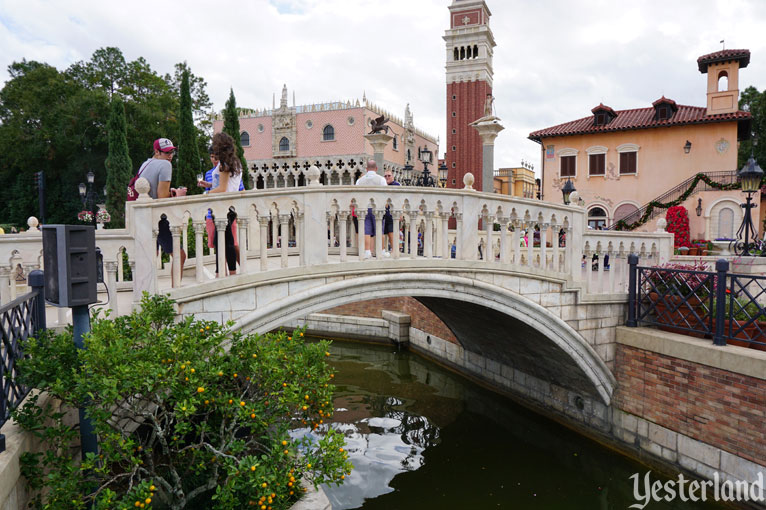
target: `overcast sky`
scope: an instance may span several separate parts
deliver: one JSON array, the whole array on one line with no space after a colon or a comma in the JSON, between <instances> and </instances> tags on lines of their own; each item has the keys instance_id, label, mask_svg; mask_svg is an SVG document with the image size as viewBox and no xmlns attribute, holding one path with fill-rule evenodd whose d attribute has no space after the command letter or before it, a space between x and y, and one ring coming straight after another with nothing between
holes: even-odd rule
<instances>
[{"instance_id":1,"label":"overcast sky","mask_svg":"<svg viewBox=\"0 0 766 510\"><path fill-rule=\"evenodd\" d=\"M368 99L402 118L406 103L410 103L417 127L441 139L440 152L445 151L445 46L442 37L449 21L448 0L264 0L200 2L193 1L0 0L0 82L8 80L7 65L24 58L46 62L62 70L78 60L87 60L99 47L118 46L130 61L142 55L159 74L171 72L174 64L186 60L195 74L205 77L215 109L221 110L232 86L239 106L270 109L273 96L287 83L291 105L293 90L298 104L362 98L365 91ZM494 91L496 112L506 128L496 140L495 167L516 166L524 158L539 167L539 145L526 139L532 131L589 115L591 108L602 101L616 110L645 107L663 94L681 104L701 106L706 105L706 76L698 73L696 57L721 49L724 38L726 48L750 48L752 55L750 66L740 72L740 90L752 85L762 91L766 85L766 0L676 0L625 2L602 0L486 0L492 14L490 25L497 43L494 59Z\"/></svg>"}]
</instances>

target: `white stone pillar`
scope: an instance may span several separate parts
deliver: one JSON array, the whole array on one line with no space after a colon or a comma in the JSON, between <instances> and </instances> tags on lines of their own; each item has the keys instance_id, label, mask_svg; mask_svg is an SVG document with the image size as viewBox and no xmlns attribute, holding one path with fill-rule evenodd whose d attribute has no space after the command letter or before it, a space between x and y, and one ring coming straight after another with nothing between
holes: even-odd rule
<instances>
[{"instance_id":1,"label":"white stone pillar","mask_svg":"<svg viewBox=\"0 0 766 510\"><path fill-rule=\"evenodd\" d=\"M497 219L499 223L501 228L500 233L500 262L503 264L509 264L508 237L508 217L498 217Z\"/></svg>"},{"instance_id":2,"label":"white stone pillar","mask_svg":"<svg viewBox=\"0 0 766 510\"><path fill-rule=\"evenodd\" d=\"M195 276L196 282L201 283L205 281L203 266L204 268L203 235L205 231L205 222L195 221L193 225L195 236Z\"/></svg>"},{"instance_id":3,"label":"white stone pillar","mask_svg":"<svg viewBox=\"0 0 766 510\"><path fill-rule=\"evenodd\" d=\"M465 249L462 244L463 240L463 213L455 213L456 225L456 236L455 240L456 252L456 260L465 259Z\"/></svg>"},{"instance_id":4,"label":"white stone pillar","mask_svg":"<svg viewBox=\"0 0 766 510\"><path fill-rule=\"evenodd\" d=\"M356 233L356 230L354 235L350 235L350 240L351 248L358 248L358 243L359 237ZM350 225L348 226L349 232L352 228L353 226L353 218L354 218L349 212L349 221ZM357 215L357 227L356 227L358 230L359 223L359 219Z\"/></svg>"},{"instance_id":5,"label":"white stone pillar","mask_svg":"<svg viewBox=\"0 0 766 510\"><path fill-rule=\"evenodd\" d=\"M433 258L433 217L434 213L430 211L425 213L424 244L424 258Z\"/></svg>"},{"instance_id":6,"label":"white stone pillar","mask_svg":"<svg viewBox=\"0 0 766 510\"><path fill-rule=\"evenodd\" d=\"M364 135L364 138L368 140L373 147L374 159L377 165L377 173L382 176L384 172L383 168L384 164L384 152L387 145L393 138L393 136L383 133L377 133L375 134L370 134Z\"/></svg>"},{"instance_id":7,"label":"white stone pillar","mask_svg":"<svg viewBox=\"0 0 766 510\"><path fill-rule=\"evenodd\" d=\"M548 265L547 262L547 232L550 224L540 224L540 243L541 265L541 269L546 270Z\"/></svg>"},{"instance_id":8,"label":"white stone pillar","mask_svg":"<svg viewBox=\"0 0 766 510\"><path fill-rule=\"evenodd\" d=\"M551 225L552 245L552 270L556 272L561 272L560 263L559 232L562 226L554 224Z\"/></svg>"},{"instance_id":9,"label":"white stone pillar","mask_svg":"<svg viewBox=\"0 0 766 510\"><path fill-rule=\"evenodd\" d=\"M113 261L105 261L104 263L106 274L106 281L109 297L109 309L113 311L112 317L117 317L119 314L117 288L116 286L117 278L118 263Z\"/></svg>"},{"instance_id":10,"label":"white stone pillar","mask_svg":"<svg viewBox=\"0 0 766 510\"><path fill-rule=\"evenodd\" d=\"M534 259L533 261L534 253L534 223L527 223L525 226L525 230L527 238L527 267L530 268L534 267Z\"/></svg>"},{"instance_id":11,"label":"white stone pillar","mask_svg":"<svg viewBox=\"0 0 766 510\"><path fill-rule=\"evenodd\" d=\"M188 246L188 220L183 220L181 226L182 229L181 233L182 237L181 240L183 251L188 254L189 253Z\"/></svg>"},{"instance_id":12,"label":"white stone pillar","mask_svg":"<svg viewBox=\"0 0 766 510\"><path fill-rule=\"evenodd\" d=\"M227 219L222 220L216 219L214 223L216 227L217 239L216 257L218 269L217 277L222 278L226 276L227 269L226 258L225 231L227 224Z\"/></svg>"},{"instance_id":13,"label":"white stone pillar","mask_svg":"<svg viewBox=\"0 0 766 510\"><path fill-rule=\"evenodd\" d=\"M330 247L334 247L336 238L335 231L335 226L336 222L335 215L332 211L328 213L329 217L328 219L329 221L329 243Z\"/></svg>"},{"instance_id":14,"label":"white stone pillar","mask_svg":"<svg viewBox=\"0 0 766 510\"><path fill-rule=\"evenodd\" d=\"M485 262L494 262L494 217L491 215L487 215L485 218L486 242L486 247L484 257Z\"/></svg>"},{"instance_id":15,"label":"white stone pillar","mask_svg":"<svg viewBox=\"0 0 766 510\"><path fill-rule=\"evenodd\" d=\"M489 115L469 124L477 130L482 140L483 148L483 163L482 172L481 191L491 193L495 190L493 189L494 171L494 143L497 136L504 128L500 123L500 119L496 117Z\"/></svg>"},{"instance_id":16,"label":"white stone pillar","mask_svg":"<svg viewBox=\"0 0 766 510\"><path fill-rule=\"evenodd\" d=\"M364 260L365 250L365 222L367 214L367 207L357 207L356 214L357 212L358 226L358 252L359 260Z\"/></svg>"},{"instance_id":17,"label":"white stone pillar","mask_svg":"<svg viewBox=\"0 0 766 510\"><path fill-rule=\"evenodd\" d=\"M341 211L338 213L339 221L339 239L340 261L345 263L347 260L347 239L348 221L349 213L345 211Z\"/></svg>"},{"instance_id":18,"label":"white stone pillar","mask_svg":"<svg viewBox=\"0 0 766 510\"><path fill-rule=\"evenodd\" d=\"M171 228L173 252L171 259L171 283L172 287L180 287L180 284L182 276L183 268L181 264L181 234L183 230L181 226L172 226Z\"/></svg>"},{"instance_id":19,"label":"white stone pillar","mask_svg":"<svg viewBox=\"0 0 766 510\"><path fill-rule=\"evenodd\" d=\"M281 257L280 263L282 268L288 267L288 257L289 235L289 226L290 214L280 214L279 219L281 235L280 245Z\"/></svg>"},{"instance_id":20,"label":"white stone pillar","mask_svg":"<svg viewBox=\"0 0 766 510\"><path fill-rule=\"evenodd\" d=\"M385 212L384 210L374 210L373 212L375 220L375 232L376 234L374 239L375 245L375 256L379 259L383 258L383 216Z\"/></svg>"},{"instance_id":21,"label":"white stone pillar","mask_svg":"<svg viewBox=\"0 0 766 510\"><path fill-rule=\"evenodd\" d=\"M277 247L277 243L279 238L278 215L272 215L271 228L271 237L272 241L271 248L273 249Z\"/></svg>"},{"instance_id":22,"label":"white stone pillar","mask_svg":"<svg viewBox=\"0 0 766 510\"><path fill-rule=\"evenodd\" d=\"M399 239L401 224L401 211L393 210L393 209L389 211L392 215L393 221L393 246L391 247L392 255L394 259L400 259L400 237Z\"/></svg>"},{"instance_id":23,"label":"white stone pillar","mask_svg":"<svg viewBox=\"0 0 766 510\"><path fill-rule=\"evenodd\" d=\"M268 231L270 219L268 216L260 216L258 220L260 228L260 271L266 271L268 267L267 241L268 235Z\"/></svg>"},{"instance_id":24,"label":"white stone pillar","mask_svg":"<svg viewBox=\"0 0 766 510\"><path fill-rule=\"evenodd\" d=\"M248 260L247 262L248 252L249 224L250 223L249 218L238 218L236 223L237 233L237 238L239 242L239 254L240 274L246 274L248 271Z\"/></svg>"},{"instance_id":25,"label":"white stone pillar","mask_svg":"<svg viewBox=\"0 0 766 510\"><path fill-rule=\"evenodd\" d=\"M408 242L410 250L410 258L416 259L418 255L418 232L419 216L415 210L410 216L409 227L409 231Z\"/></svg>"},{"instance_id":26,"label":"white stone pillar","mask_svg":"<svg viewBox=\"0 0 766 510\"><path fill-rule=\"evenodd\" d=\"M123 282L124 280L124 273L123 262L125 250L121 248L118 252L118 271L117 278L118 276L118 281Z\"/></svg>"},{"instance_id":27,"label":"white stone pillar","mask_svg":"<svg viewBox=\"0 0 766 510\"><path fill-rule=\"evenodd\" d=\"M512 223L514 228L511 239L512 247L514 256L513 257L513 265L520 265L520 251L521 235L520 237L521 223L517 220L513 220Z\"/></svg>"},{"instance_id":28,"label":"white stone pillar","mask_svg":"<svg viewBox=\"0 0 766 510\"><path fill-rule=\"evenodd\" d=\"M0 266L0 306L6 305L11 301L10 296L11 289L10 288L11 282L11 269L6 266Z\"/></svg>"}]
</instances>

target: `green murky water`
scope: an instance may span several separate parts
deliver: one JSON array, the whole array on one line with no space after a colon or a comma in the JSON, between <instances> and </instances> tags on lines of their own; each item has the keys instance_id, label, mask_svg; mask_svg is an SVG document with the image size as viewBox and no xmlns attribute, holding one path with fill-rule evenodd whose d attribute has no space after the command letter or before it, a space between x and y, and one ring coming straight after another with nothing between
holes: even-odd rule
<instances>
[{"instance_id":1,"label":"green murky water","mask_svg":"<svg viewBox=\"0 0 766 510\"><path fill-rule=\"evenodd\" d=\"M393 348L335 341L332 348L332 363L337 369L334 426L346 432L349 456L356 468L342 487L324 487L336 510L362 508L366 510L483 509L505 508L512 509L624 510L634 503L632 474L639 473L642 479L648 468L610 450L418 356ZM699 508L722 508L717 505L678 501L650 502L645 509L656 510ZM652 472L652 481L661 478Z\"/></svg>"}]
</instances>

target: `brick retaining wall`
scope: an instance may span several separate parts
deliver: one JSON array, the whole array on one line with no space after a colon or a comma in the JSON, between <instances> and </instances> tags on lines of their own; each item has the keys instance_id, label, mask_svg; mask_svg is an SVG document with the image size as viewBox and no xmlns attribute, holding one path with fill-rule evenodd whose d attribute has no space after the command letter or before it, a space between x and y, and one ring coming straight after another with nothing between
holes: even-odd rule
<instances>
[{"instance_id":1,"label":"brick retaining wall","mask_svg":"<svg viewBox=\"0 0 766 510\"><path fill-rule=\"evenodd\" d=\"M766 380L688 361L626 345L617 345L616 377L619 383L613 402L617 408L692 438L715 445L724 450L754 462L761 463L766 459L766 430L764 423L766 408Z\"/></svg>"},{"instance_id":2,"label":"brick retaining wall","mask_svg":"<svg viewBox=\"0 0 766 510\"><path fill-rule=\"evenodd\" d=\"M451 330L431 311L415 299L410 297L403 298L386 298L376 299L343 305L325 310L321 313L328 314L376 318L382 318L381 310L389 310L404 313L411 317L411 326L453 343L458 342Z\"/></svg>"}]
</instances>

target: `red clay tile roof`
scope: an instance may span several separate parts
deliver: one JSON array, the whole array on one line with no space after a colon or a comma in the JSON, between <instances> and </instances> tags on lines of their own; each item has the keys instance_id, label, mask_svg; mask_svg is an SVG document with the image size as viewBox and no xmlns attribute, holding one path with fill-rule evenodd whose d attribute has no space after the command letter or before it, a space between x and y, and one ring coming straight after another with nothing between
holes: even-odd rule
<instances>
[{"instance_id":1,"label":"red clay tile roof","mask_svg":"<svg viewBox=\"0 0 766 510\"><path fill-rule=\"evenodd\" d=\"M702 56L697 59L699 70L703 74L707 72L707 68L709 64L732 60L738 60L739 62L740 68L745 68L749 64L750 58L750 51L747 49L730 49L728 50L723 50L705 55Z\"/></svg>"},{"instance_id":2,"label":"red clay tile roof","mask_svg":"<svg viewBox=\"0 0 766 510\"><path fill-rule=\"evenodd\" d=\"M678 107L676 102L674 100L667 98L663 95L662 97L652 103L652 106L655 107L660 104L665 103L670 105L674 111L677 111Z\"/></svg>"},{"instance_id":3,"label":"red clay tile roof","mask_svg":"<svg viewBox=\"0 0 766 510\"><path fill-rule=\"evenodd\" d=\"M591 111L592 113L596 113L597 111L601 110L605 111L609 113L613 116L617 116L615 112L611 107L607 106L602 103L601 102L598 106L594 107Z\"/></svg>"},{"instance_id":4,"label":"red clay tile roof","mask_svg":"<svg viewBox=\"0 0 766 510\"><path fill-rule=\"evenodd\" d=\"M660 120L655 120L655 107L616 111L617 116L610 123L605 125L595 126L593 115L559 125L550 127L530 133L529 139L539 142L545 137L578 135L642 129L718 122L737 121L751 118L750 112L740 111L724 114L706 115L706 107L678 105L678 110L670 119Z\"/></svg>"}]
</instances>

